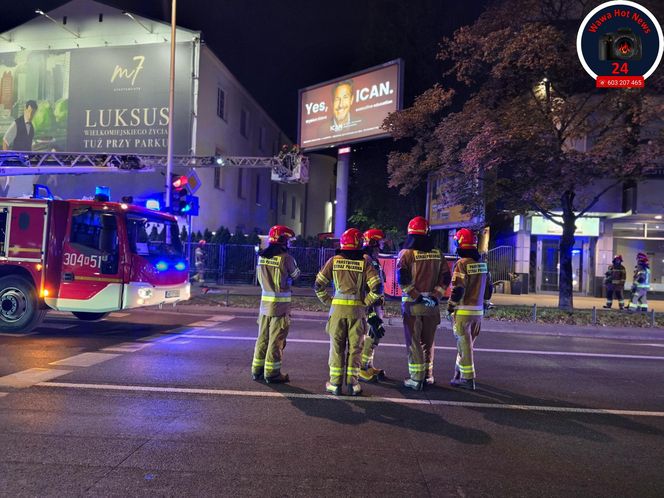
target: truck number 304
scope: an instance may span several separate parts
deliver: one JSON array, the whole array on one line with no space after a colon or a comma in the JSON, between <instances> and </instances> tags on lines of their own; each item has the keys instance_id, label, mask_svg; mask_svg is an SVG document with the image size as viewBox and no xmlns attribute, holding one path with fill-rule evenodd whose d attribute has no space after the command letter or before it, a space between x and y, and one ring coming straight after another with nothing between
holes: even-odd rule
<instances>
[{"instance_id":1,"label":"truck number 304","mask_svg":"<svg viewBox=\"0 0 664 498\"><path fill-rule=\"evenodd\" d=\"M99 269L102 262L107 261L108 256L96 255L88 255L72 253L64 253L64 265L72 266L87 267Z\"/></svg>"}]
</instances>

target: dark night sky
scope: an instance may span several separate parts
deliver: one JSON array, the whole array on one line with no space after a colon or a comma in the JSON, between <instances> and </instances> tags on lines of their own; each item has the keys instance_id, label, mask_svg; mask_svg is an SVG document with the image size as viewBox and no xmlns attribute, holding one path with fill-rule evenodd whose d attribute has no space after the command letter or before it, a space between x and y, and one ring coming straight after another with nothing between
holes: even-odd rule
<instances>
[{"instance_id":1,"label":"dark night sky","mask_svg":"<svg viewBox=\"0 0 664 498\"><path fill-rule=\"evenodd\" d=\"M409 104L414 96L430 86L440 76L440 69L434 59L439 39L461 25L471 23L481 11L484 1L462 2L446 0L180 0L177 14L178 25L203 32L203 39L290 137L296 140L297 118L297 90L302 88L402 56L406 63L405 105ZM62 0L29 0L18 2L4 2L0 24L0 33L35 17L35 8L48 11L67 2ZM104 3L145 16L168 21L170 17L170 0L109 0Z\"/></svg>"}]
</instances>

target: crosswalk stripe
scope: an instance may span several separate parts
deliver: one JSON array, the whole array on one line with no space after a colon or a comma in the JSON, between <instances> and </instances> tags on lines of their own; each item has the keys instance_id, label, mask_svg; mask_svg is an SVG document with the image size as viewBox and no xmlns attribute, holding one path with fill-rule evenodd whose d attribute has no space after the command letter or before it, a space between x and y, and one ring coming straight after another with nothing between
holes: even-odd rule
<instances>
[{"instance_id":1,"label":"crosswalk stripe","mask_svg":"<svg viewBox=\"0 0 664 498\"><path fill-rule=\"evenodd\" d=\"M0 377L0 386L15 388L24 388L70 373L72 370L66 370L39 368L33 368Z\"/></svg>"},{"instance_id":2,"label":"crosswalk stripe","mask_svg":"<svg viewBox=\"0 0 664 498\"><path fill-rule=\"evenodd\" d=\"M114 358L120 356L119 354L114 354L90 352L86 352L60 360L49 363L51 365L75 366L78 367L87 367L95 365Z\"/></svg>"}]
</instances>

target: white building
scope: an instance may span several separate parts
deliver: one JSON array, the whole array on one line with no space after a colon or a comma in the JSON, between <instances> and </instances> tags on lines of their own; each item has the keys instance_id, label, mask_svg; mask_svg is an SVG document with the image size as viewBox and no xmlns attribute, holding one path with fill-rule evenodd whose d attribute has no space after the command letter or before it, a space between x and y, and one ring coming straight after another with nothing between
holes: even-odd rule
<instances>
[{"instance_id":1,"label":"white building","mask_svg":"<svg viewBox=\"0 0 664 498\"><path fill-rule=\"evenodd\" d=\"M170 24L133 15L92 0L74 0L2 34L0 41L0 137L21 116L28 100L35 100L40 105L33 121L34 132L33 150L166 154L170 31ZM266 157L276 155L281 145L292 143L229 70L201 40L201 33L179 27L177 31L176 100L173 123L176 154ZM200 215L193 218L193 230L241 227L246 232L257 228L263 233L276 222L292 226L296 232L308 235L331 231L335 181L333 159L320 155L310 155L310 181L307 185L271 183L269 169L220 168L196 170L203 184L196 195L200 197ZM0 196L21 196L31 193L33 183L47 184L55 195L64 198L78 198L93 194L95 185L109 185L113 201L127 195L141 200L163 191L167 180L162 173L135 173L48 176L0 178Z\"/></svg>"}]
</instances>

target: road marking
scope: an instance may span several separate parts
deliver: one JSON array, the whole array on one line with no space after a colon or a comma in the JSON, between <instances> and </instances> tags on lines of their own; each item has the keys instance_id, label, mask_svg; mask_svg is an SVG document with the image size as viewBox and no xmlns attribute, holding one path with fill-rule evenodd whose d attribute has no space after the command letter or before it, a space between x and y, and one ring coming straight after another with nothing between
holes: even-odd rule
<instances>
[{"instance_id":1,"label":"road marking","mask_svg":"<svg viewBox=\"0 0 664 498\"><path fill-rule=\"evenodd\" d=\"M129 314L131 313L121 312L113 312L109 315L112 317L123 318L131 315Z\"/></svg>"},{"instance_id":2,"label":"road marking","mask_svg":"<svg viewBox=\"0 0 664 498\"><path fill-rule=\"evenodd\" d=\"M557 356L589 357L619 359L634 359L655 360L664 361L664 356L630 355L603 353L577 352L546 351L530 350L495 349L489 348L475 348L474 352L481 352L500 353ZM192 334L186 334L186 338L200 339L223 340L256 341L257 337L235 336L212 335ZM303 339L287 338L287 342L298 343L325 344L329 344L329 340ZM404 344L388 343L381 342L380 347L394 347L405 348ZM435 350L446 350L457 351L456 347L435 346Z\"/></svg>"},{"instance_id":3,"label":"road marking","mask_svg":"<svg viewBox=\"0 0 664 498\"><path fill-rule=\"evenodd\" d=\"M112 354L92 352L86 352L67 358L49 363L51 365L57 365L81 367L89 367L111 359L120 356L119 354Z\"/></svg>"},{"instance_id":4,"label":"road marking","mask_svg":"<svg viewBox=\"0 0 664 498\"><path fill-rule=\"evenodd\" d=\"M124 342L113 346L100 349L103 351L110 351L124 353L129 353L136 352L153 345L153 343Z\"/></svg>"},{"instance_id":5,"label":"road marking","mask_svg":"<svg viewBox=\"0 0 664 498\"><path fill-rule=\"evenodd\" d=\"M206 319L206 321L225 322L227 322L235 319L236 317L233 315L216 315Z\"/></svg>"},{"instance_id":6,"label":"road marking","mask_svg":"<svg viewBox=\"0 0 664 498\"><path fill-rule=\"evenodd\" d=\"M16 388L24 388L70 373L72 370L65 370L38 368L33 368L12 374L0 377L0 386Z\"/></svg>"},{"instance_id":7,"label":"road marking","mask_svg":"<svg viewBox=\"0 0 664 498\"><path fill-rule=\"evenodd\" d=\"M0 398L8 395L8 393L2 392L0 392Z\"/></svg>"},{"instance_id":8,"label":"road marking","mask_svg":"<svg viewBox=\"0 0 664 498\"><path fill-rule=\"evenodd\" d=\"M664 412L658 411L650 411L550 406L490 403L455 401L361 396L332 396L325 394L312 394L266 391L248 391L217 389L187 388L105 384L90 384L55 382L40 382L37 387L61 388L137 392L147 392L179 394L249 397L325 400L335 401L372 402L390 403L412 405L428 405L470 408L490 409L560 413L568 413L654 417L664 417Z\"/></svg>"},{"instance_id":9,"label":"road marking","mask_svg":"<svg viewBox=\"0 0 664 498\"><path fill-rule=\"evenodd\" d=\"M664 344L647 343L645 344L641 343L643 344L635 344L639 346L644 346L657 347L664 348Z\"/></svg>"},{"instance_id":10,"label":"road marking","mask_svg":"<svg viewBox=\"0 0 664 498\"><path fill-rule=\"evenodd\" d=\"M210 321L204 320L206 321L200 321L193 323L189 324L189 326L194 327L212 327L218 325L219 322L215 321Z\"/></svg>"},{"instance_id":11,"label":"road marking","mask_svg":"<svg viewBox=\"0 0 664 498\"><path fill-rule=\"evenodd\" d=\"M27 333L0 333L0 336L15 337L24 337L34 335L38 333L36 332L31 332Z\"/></svg>"}]
</instances>

